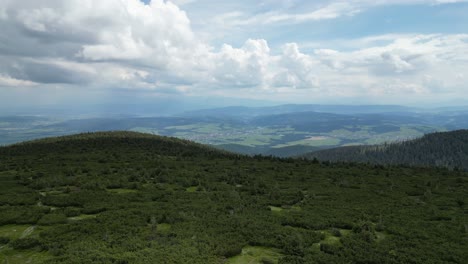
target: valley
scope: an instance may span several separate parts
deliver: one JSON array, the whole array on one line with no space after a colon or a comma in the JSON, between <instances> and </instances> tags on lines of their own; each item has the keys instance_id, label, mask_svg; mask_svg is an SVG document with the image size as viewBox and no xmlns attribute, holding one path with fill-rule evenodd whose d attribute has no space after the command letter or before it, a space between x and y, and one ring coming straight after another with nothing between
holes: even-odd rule
<instances>
[{"instance_id":1,"label":"valley","mask_svg":"<svg viewBox=\"0 0 468 264\"><path fill-rule=\"evenodd\" d=\"M271 155L283 157L295 156L318 150L342 146L369 145L402 141L419 137L432 132L468 128L468 111L436 110L407 109L402 107L376 106L353 106L286 105L284 106L257 108L238 108L216 109L183 113L174 116L154 117L117 117L83 118L79 119L25 116L0 117L0 144L9 144L26 140L77 133L116 130L123 130L177 137L215 146L226 150L251 155L256 154ZM334 112L320 112L325 110ZM398 112L384 112L393 110Z\"/></svg>"}]
</instances>

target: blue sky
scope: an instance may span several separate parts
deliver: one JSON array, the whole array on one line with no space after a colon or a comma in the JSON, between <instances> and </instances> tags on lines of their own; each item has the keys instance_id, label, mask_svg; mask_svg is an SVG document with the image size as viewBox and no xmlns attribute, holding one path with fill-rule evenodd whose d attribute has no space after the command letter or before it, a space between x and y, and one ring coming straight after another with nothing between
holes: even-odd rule
<instances>
[{"instance_id":1,"label":"blue sky","mask_svg":"<svg viewBox=\"0 0 468 264\"><path fill-rule=\"evenodd\" d=\"M326 40L335 39L357 38L375 35L382 35L392 33L419 33L423 34L440 33L450 34L457 33L466 33L468 22L468 3L437 4L437 1L394 1L401 4L393 4L387 0L390 4L374 5L361 4L357 7L360 12L353 15L344 14L333 19L324 19L305 21L301 23L274 23L262 26L230 28L237 34L221 34L221 39L213 36L218 44L229 43L240 45L248 38L265 38L272 46L279 46L288 42L321 42L326 45ZM257 5L249 1L235 1L235 3L226 4L222 1L199 0L190 2L182 6L191 20L195 30L203 31L211 23L210 18L223 14L237 12L243 12L247 18L264 13L274 12L298 15L313 11L336 1L257 1ZM289 6L285 9L284 2L290 2ZM341 1L346 3L351 1Z\"/></svg>"},{"instance_id":2,"label":"blue sky","mask_svg":"<svg viewBox=\"0 0 468 264\"><path fill-rule=\"evenodd\" d=\"M48 0L26 1L0 0L0 104L12 106L38 104L47 105L90 102L133 101L167 98L215 98L219 97L293 103L335 103L431 105L463 104L468 97L468 0L371 0L325 1L269 0L255 1L177 0L171 1L155 0L142 2L138 0Z\"/></svg>"}]
</instances>

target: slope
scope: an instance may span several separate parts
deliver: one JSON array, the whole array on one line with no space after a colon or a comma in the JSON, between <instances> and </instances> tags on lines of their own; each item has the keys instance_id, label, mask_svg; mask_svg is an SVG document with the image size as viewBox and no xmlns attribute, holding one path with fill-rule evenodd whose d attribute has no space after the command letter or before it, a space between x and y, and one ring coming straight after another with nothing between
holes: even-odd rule
<instances>
[{"instance_id":1,"label":"slope","mask_svg":"<svg viewBox=\"0 0 468 264\"><path fill-rule=\"evenodd\" d=\"M467 202L468 177L466 173L435 169L424 169L343 164L322 164L301 160L242 156L230 154L187 141L144 134L123 132L106 132L47 139L0 148L0 263L250 263L461 263L468 258L466 234L468 227Z\"/></svg>"},{"instance_id":2,"label":"slope","mask_svg":"<svg viewBox=\"0 0 468 264\"><path fill-rule=\"evenodd\" d=\"M306 154L305 157L312 158L316 158L323 161L335 161L358 162L377 164L388 164L395 165L400 164L422 166L435 166L446 167L451 169L460 168L468 171L468 130L456 130L458 131L431 133L417 139L397 143L369 146L354 146L331 149Z\"/></svg>"}]
</instances>

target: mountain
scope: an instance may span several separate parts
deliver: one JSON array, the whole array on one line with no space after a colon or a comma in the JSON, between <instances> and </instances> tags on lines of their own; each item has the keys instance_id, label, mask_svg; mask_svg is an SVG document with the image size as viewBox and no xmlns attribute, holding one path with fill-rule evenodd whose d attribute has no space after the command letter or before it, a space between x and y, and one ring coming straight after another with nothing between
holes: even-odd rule
<instances>
[{"instance_id":1,"label":"mountain","mask_svg":"<svg viewBox=\"0 0 468 264\"><path fill-rule=\"evenodd\" d=\"M39 138L89 132L116 130L134 131L181 138L215 146L232 151L250 155L254 154L273 155L283 157L289 155L300 155L313 150L353 145L367 145L406 140L416 138L432 132L468 129L468 112L464 112L463 108L419 109L399 106L293 105L278 105L280 106L251 108L247 107L234 107L208 110L194 113L192 115L141 117L136 116L90 117L73 119L45 117L12 116L0 117L0 145L9 144ZM332 112L321 112L325 110Z\"/></svg>"},{"instance_id":2,"label":"mountain","mask_svg":"<svg viewBox=\"0 0 468 264\"><path fill-rule=\"evenodd\" d=\"M468 130L456 130L458 131L433 133L425 135L421 138L397 143L369 146L353 146L322 150L304 155L309 158L316 158L323 161L331 161L360 162L376 164L388 164L395 165L402 164L416 166L435 166L446 167L451 169L458 168L468 170Z\"/></svg>"},{"instance_id":3,"label":"mountain","mask_svg":"<svg viewBox=\"0 0 468 264\"><path fill-rule=\"evenodd\" d=\"M466 235L468 231L467 206L468 173L433 168L387 167L360 164L340 164L312 162L304 159L284 159L269 157L237 155L189 141L133 132L100 132L57 137L0 147L0 263L192 263L196 264L243 263L464 263L468 256Z\"/></svg>"},{"instance_id":4,"label":"mountain","mask_svg":"<svg viewBox=\"0 0 468 264\"><path fill-rule=\"evenodd\" d=\"M115 132L105 132L85 133L67 136L54 137L36 140L19 143L5 148L0 148L0 154L8 155L12 153L17 154L24 154L32 147L35 153L48 153L52 152L61 153L71 153L75 151L77 146L83 144L77 153L82 153L100 151L113 148L115 144L120 147L127 147L144 152L150 152L154 155L177 156L201 156L206 157L215 156L234 155L227 152L205 145L186 140L149 134L126 131L117 131Z\"/></svg>"},{"instance_id":5,"label":"mountain","mask_svg":"<svg viewBox=\"0 0 468 264\"><path fill-rule=\"evenodd\" d=\"M257 107L247 107L235 106L219 108L212 108L185 112L179 115L194 117L206 116L217 117L251 117L282 114L298 112L321 112L337 114L354 114L377 113L389 113L412 112L417 111L420 109L394 105L329 105L307 104L286 104L284 105Z\"/></svg>"}]
</instances>

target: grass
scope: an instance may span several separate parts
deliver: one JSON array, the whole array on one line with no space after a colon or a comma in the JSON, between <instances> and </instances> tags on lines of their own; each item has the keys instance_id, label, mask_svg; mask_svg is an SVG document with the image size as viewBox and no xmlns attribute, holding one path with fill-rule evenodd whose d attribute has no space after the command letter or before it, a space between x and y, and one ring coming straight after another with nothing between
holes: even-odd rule
<instances>
[{"instance_id":1,"label":"grass","mask_svg":"<svg viewBox=\"0 0 468 264\"><path fill-rule=\"evenodd\" d=\"M379 242L385 239L386 239L387 235L386 233L382 232L375 232L376 236L376 241Z\"/></svg>"},{"instance_id":2,"label":"grass","mask_svg":"<svg viewBox=\"0 0 468 264\"><path fill-rule=\"evenodd\" d=\"M283 136L279 135L267 134L263 134L256 132L254 132L250 134L243 134L231 136L225 138L225 143L230 144L230 143L248 146L252 147L257 146L263 146L268 145L270 144L272 140L279 140Z\"/></svg>"},{"instance_id":3,"label":"grass","mask_svg":"<svg viewBox=\"0 0 468 264\"><path fill-rule=\"evenodd\" d=\"M281 212L296 211L300 211L301 209L301 207L297 206L284 206L280 207L274 206L268 206L272 212Z\"/></svg>"},{"instance_id":4,"label":"grass","mask_svg":"<svg viewBox=\"0 0 468 264\"><path fill-rule=\"evenodd\" d=\"M96 218L96 215L90 214L81 214L81 215L73 217L68 217L68 220L73 221L78 221L83 220Z\"/></svg>"},{"instance_id":5,"label":"grass","mask_svg":"<svg viewBox=\"0 0 468 264\"><path fill-rule=\"evenodd\" d=\"M242 249L242 253L239 255L228 259L226 263L229 264L260 264L267 260L274 263L277 263L279 259L282 255L279 251L273 248L248 246Z\"/></svg>"},{"instance_id":6,"label":"grass","mask_svg":"<svg viewBox=\"0 0 468 264\"><path fill-rule=\"evenodd\" d=\"M220 127L221 124L207 124L197 123L199 124L194 124L178 126L172 126L166 127L163 129L170 130L189 130L193 132L200 133L212 133L221 132L222 130Z\"/></svg>"},{"instance_id":7,"label":"grass","mask_svg":"<svg viewBox=\"0 0 468 264\"><path fill-rule=\"evenodd\" d=\"M274 206L269 206L270 210L273 212L282 212L283 210L283 208Z\"/></svg>"},{"instance_id":8,"label":"grass","mask_svg":"<svg viewBox=\"0 0 468 264\"><path fill-rule=\"evenodd\" d=\"M317 250L319 249L321 244L325 244L332 245L341 244L341 242L340 237L338 237L332 234L331 230L322 230L319 232L325 236L325 238L318 243L313 244L313 247ZM351 230L343 229L338 229L340 232L342 237L348 236L352 232Z\"/></svg>"},{"instance_id":9,"label":"grass","mask_svg":"<svg viewBox=\"0 0 468 264\"><path fill-rule=\"evenodd\" d=\"M157 232L164 234L170 233L168 232L170 231L172 227L171 224L163 223L161 223L157 225Z\"/></svg>"},{"instance_id":10,"label":"grass","mask_svg":"<svg viewBox=\"0 0 468 264\"><path fill-rule=\"evenodd\" d=\"M189 192L197 192L198 186L194 186L186 188L186 191Z\"/></svg>"},{"instance_id":11,"label":"grass","mask_svg":"<svg viewBox=\"0 0 468 264\"><path fill-rule=\"evenodd\" d=\"M345 127L341 129L334 130L328 133L312 134L301 131L296 131L290 127L280 127L276 128L268 127L234 127L220 123L196 123L187 125L165 127L162 131L156 131L150 128L142 128L140 127L132 129L141 132L160 133L210 144L237 144L250 147L266 147L279 148L297 145L316 147L327 147L347 145L377 144L407 139L423 135L425 131L432 131L433 127L422 127L402 126L399 131L395 131L384 133L375 133L372 126L360 126L358 131L353 131L349 130ZM282 141L283 135L303 134L305 139L292 141Z\"/></svg>"},{"instance_id":12,"label":"grass","mask_svg":"<svg viewBox=\"0 0 468 264\"><path fill-rule=\"evenodd\" d=\"M165 127L164 129L169 130L189 130L196 129L203 125L204 124L191 124L189 125L172 126Z\"/></svg>"},{"instance_id":13,"label":"grass","mask_svg":"<svg viewBox=\"0 0 468 264\"><path fill-rule=\"evenodd\" d=\"M125 189L122 188L118 189L107 189L108 192L116 194L122 194L137 193L138 191L139 190L129 189Z\"/></svg>"},{"instance_id":14,"label":"grass","mask_svg":"<svg viewBox=\"0 0 468 264\"><path fill-rule=\"evenodd\" d=\"M48 253L43 251L41 252L33 250L14 250L8 247L3 247L5 248L0 249L0 263L16 264L35 263L42 263L46 261L52 257Z\"/></svg>"},{"instance_id":15,"label":"grass","mask_svg":"<svg viewBox=\"0 0 468 264\"><path fill-rule=\"evenodd\" d=\"M15 250L6 245L0 247L0 263L16 264L31 263L41 263L51 258L47 252L41 252L33 250ZM6 237L12 240L28 237L35 233L34 237L37 236L36 227L28 225L6 225L0 227L0 237Z\"/></svg>"},{"instance_id":16,"label":"grass","mask_svg":"<svg viewBox=\"0 0 468 264\"><path fill-rule=\"evenodd\" d=\"M6 225L0 227L0 237L7 237L11 239L11 240L16 239L23 237L23 233L28 233L32 226L28 225Z\"/></svg>"},{"instance_id":17,"label":"grass","mask_svg":"<svg viewBox=\"0 0 468 264\"><path fill-rule=\"evenodd\" d=\"M286 147L296 145L310 146L314 147L327 146L335 146L340 144L341 140L337 138L333 138L329 137L324 139L318 140L309 140L307 139L289 142L282 144L280 144L273 147L277 147L275 148Z\"/></svg>"},{"instance_id":18,"label":"grass","mask_svg":"<svg viewBox=\"0 0 468 264\"><path fill-rule=\"evenodd\" d=\"M177 132L171 132L170 134L177 137L187 138L211 144L236 144L253 147L256 146L262 146L269 145L274 140L280 140L283 134L293 133L292 128L277 129L267 128L257 128L253 127L247 128L237 128L222 124L189 124L191 125L177 126L171 126L164 128L167 130L177 130ZM198 135L195 138L194 135ZM210 138L204 138L208 136Z\"/></svg>"},{"instance_id":19,"label":"grass","mask_svg":"<svg viewBox=\"0 0 468 264\"><path fill-rule=\"evenodd\" d=\"M64 192L59 190L51 190L49 191L40 191L40 195L44 196L49 195L59 195L64 194Z\"/></svg>"},{"instance_id":20,"label":"grass","mask_svg":"<svg viewBox=\"0 0 468 264\"><path fill-rule=\"evenodd\" d=\"M323 232L325 235L325 239L320 242L320 243L329 244L337 244L341 243L339 237L334 236L327 231L328 232Z\"/></svg>"},{"instance_id":21,"label":"grass","mask_svg":"<svg viewBox=\"0 0 468 264\"><path fill-rule=\"evenodd\" d=\"M312 246L316 249L320 249L320 244L325 244L332 245L341 244L341 242L340 238L345 237L350 235L352 231L347 229L338 229L341 233L341 237L337 237L337 236L333 235L331 231L329 230L321 230L320 233L325 235L325 238L318 243L316 243ZM379 242L385 239L387 236L385 233L381 232L375 232L376 237L376 241Z\"/></svg>"}]
</instances>

